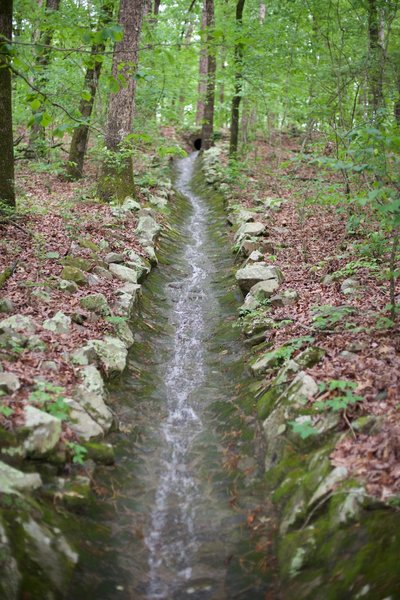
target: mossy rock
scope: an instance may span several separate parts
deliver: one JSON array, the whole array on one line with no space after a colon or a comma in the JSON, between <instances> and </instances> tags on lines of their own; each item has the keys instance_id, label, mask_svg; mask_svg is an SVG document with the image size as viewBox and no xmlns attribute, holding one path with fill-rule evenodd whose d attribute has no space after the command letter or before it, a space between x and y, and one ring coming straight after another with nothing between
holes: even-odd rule
<instances>
[{"instance_id":1,"label":"mossy rock","mask_svg":"<svg viewBox=\"0 0 400 600\"><path fill-rule=\"evenodd\" d=\"M111 311L106 298L102 293L96 293L84 297L80 299L80 306L85 309L89 311L99 315L104 316L110 315Z\"/></svg>"},{"instance_id":2,"label":"mossy rock","mask_svg":"<svg viewBox=\"0 0 400 600\"><path fill-rule=\"evenodd\" d=\"M102 251L101 250L100 246L91 240L86 238L82 238L80 239L79 240L79 245L83 248L85 248L91 250L96 253L100 253Z\"/></svg>"},{"instance_id":3,"label":"mossy rock","mask_svg":"<svg viewBox=\"0 0 400 600\"><path fill-rule=\"evenodd\" d=\"M79 285L88 285L88 280L86 275L81 269L71 266L65 266L61 273L61 279L68 281L72 281Z\"/></svg>"},{"instance_id":4,"label":"mossy rock","mask_svg":"<svg viewBox=\"0 0 400 600\"><path fill-rule=\"evenodd\" d=\"M80 270L85 272L90 271L93 266L93 261L82 258L68 255L60 261L63 266L73 267Z\"/></svg>"},{"instance_id":5,"label":"mossy rock","mask_svg":"<svg viewBox=\"0 0 400 600\"><path fill-rule=\"evenodd\" d=\"M299 354L294 359L301 369L311 368L312 367L322 360L326 353L324 349L316 346L309 346Z\"/></svg>"},{"instance_id":6,"label":"mossy rock","mask_svg":"<svg viewBox=\"0 0 400 600\"><path fill-rule=\"evenodd\" d=\"M274 385L274 382L271 387L261 396L257 402L257 411L259 418L263 420L267 418L275 407L277 403L279 398L283 392L284 386L280 385Z\"/></svg>"},{"instance_id":7,"label":"mossy rock","mask_svg":"<svg viewBox=\"0 0 400 600\"><path fill-rule=\"evenodd\" d=\"M113 465L115 462L115 458L114 449L112 445L103 443L95 442L86 442L83 444L87 451L87 459L91 459L96 463L106 465Z\"/></svg>"}]
</instances>

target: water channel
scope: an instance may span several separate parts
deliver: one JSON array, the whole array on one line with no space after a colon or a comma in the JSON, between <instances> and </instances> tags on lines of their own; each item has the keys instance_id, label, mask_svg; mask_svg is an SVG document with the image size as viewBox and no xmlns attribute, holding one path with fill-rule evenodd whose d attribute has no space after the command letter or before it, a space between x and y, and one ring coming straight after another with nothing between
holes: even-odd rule
<instances>
[{"instance_id":1,"label":"water channel","mask_svg":"<svg viewBox=\"0 0 400 600\"><path fill-rule=\"evenodd\" d=\"M248 406L251 381L244 362L244 349L238 332L232 327L240 299L233 277L233 260L229 245L221 199L193 192L193 179L197 171L198 152L178 161L175 188L179 193L174 215L175 225L161 239L160 264L144 282L140 313L133 324L135 339L126 374L111 391L111 405L117 413L122 432L115 435L117 468L103 468L95 480L105 498L71 526L79 534L82 559L68 597L80 600L90 596L103 600L211 599L216 600L264 598L271 585L272 575L262 562L263 553L255 548L260 543L249 530L248 517L252 510L261 505L256 425Z\"/></svg>"}]
</instances>

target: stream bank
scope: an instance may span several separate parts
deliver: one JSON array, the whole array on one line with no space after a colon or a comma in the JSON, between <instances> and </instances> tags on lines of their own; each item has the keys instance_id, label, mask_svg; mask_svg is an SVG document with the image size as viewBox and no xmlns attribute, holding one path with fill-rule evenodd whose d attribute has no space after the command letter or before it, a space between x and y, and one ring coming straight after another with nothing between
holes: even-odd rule
<instances>
[{"instance_id":1,"label":"stream bank","mask_svg":"<svg viewBox=\"0 0 400 600\"><path fill-rule=\"evenodd\" d=\"M375 436L382 427L382 418L373 415L356 417L350 425L342 406L326 403L323 410L311 403L321 394L319 383L310 373L314 365L323 365L327 354L322 335L316 344L318 329L307 327L303 336L291 339L281 346L274 342L274 332L293 322L291 310L300 299L295 289L283 289L285 274L280 271L278 257L266 262L265 256L276 254L276 244L272 244L268 236L281 202L269 198L254 208L244 208L231 194L230 186L225 182L218 149L212 149L204 162L205 176L210 185L224 193L229 223L234 226L234 250L240 265L235 276L245 296L238 322L254 354L250 366L256 381L253 388L255 405L265 436L264 479L277 513L279 527L275 540L278 558L282 598L326 598L334 600L341 598L394 599L400 597L400 577L397 565L400 548L398 529L400 525L399 498L393 494L384 501L368 493L365 481L352 475L346 467L332 465L331 456L336 444L352 436ZM275 317L276 308L284 307L286 314Z\"/></svg>"}]
</instances>

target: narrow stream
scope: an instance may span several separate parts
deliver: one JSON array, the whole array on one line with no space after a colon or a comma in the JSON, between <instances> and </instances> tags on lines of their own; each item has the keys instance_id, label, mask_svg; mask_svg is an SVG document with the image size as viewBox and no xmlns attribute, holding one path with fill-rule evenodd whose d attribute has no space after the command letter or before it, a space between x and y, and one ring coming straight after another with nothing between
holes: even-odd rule
<instances>
[{"instance_id":1,"label":"narrow stream","mask_svg":"<svg viewBox=\"0 0 400 600\"><path fill-rule=\"evenodd\" d=\"M192 191L197 156L196 152L178 162L175 189L183 195L182 214L176 216L180 236L167 234L161 245L159 268L155 269L145 282L141 314L134 325L135 343L130 356L128 373L112 392L112 403L122 424L123 434L116 435L117 469L104 469L97 479L108 498L92 511L79 526L83 559L69 597L80 600L90 593L101 600L115 599L250 599L264 599L271 577L262 566L246 521L250 511L261 503L257 490L258 467L255 458L254 424L251 416L237 409L251 383L243 362L243 348L238 334L232 326L239 300L233 276L232 262L220 200L210 201Z\"/></svg>"}]
</instances>

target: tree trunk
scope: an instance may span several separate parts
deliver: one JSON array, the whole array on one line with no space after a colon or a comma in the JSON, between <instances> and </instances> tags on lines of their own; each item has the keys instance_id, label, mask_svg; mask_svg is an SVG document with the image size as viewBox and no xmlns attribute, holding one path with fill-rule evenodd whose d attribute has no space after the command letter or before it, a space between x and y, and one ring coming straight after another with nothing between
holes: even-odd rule
<instances>
[{"instance_id":1,"label":"tree trunk","mask_svg":"<svg viewBox=\"0 0 400 600\"><path fill-rule=\"evenodd\" d=\"M13 0L0 0L0 116L0 212L5 212L3 204L9 207L15 207L14 172L13 138L12 121L12 96L11 73L7 66L10 59L8 47L1 43L1 38L5 38L10 41L12 37L12 26L13 4Z\"/></svg>"},{"instance_id":2,"label":"tree trunk","mask_svg":"<svg viewBox=\"0 0 400 600\"><path fill-rule=\"evenodd\" d=\"M384 107L383 84L384 56L384 50L381 38L382 34L381 30L382 26L380 22L380 17L377 0L368 0L368 24L369 46L368 74L369 82L370 100L372 108L372 117L375 119L380 108Z\"/></svg>"},{"instance_id":3,"label":"tree trunk","mask_svg":"<svg viewBox=\"0 0 400 600\"><path fill-rule=\"evenodd\" d=\"M99 183L99 194L106 199L114 197L121 199L134 192L132 158L128 151L120 154L124 140L131 130L135 93L135 80L134 76L137 69L138 55L138 49L145 3L144 0L121 0L119 15L119 23L125 32L122 41L116 43L114 49L112 72L114 79L119 81L122 75L125 79L118 91L110 94L106 128L105 144L110 156L103 161L102 173Z\"/></svg>"},{"instance_id":4,"label":"tree trunk","mask_svg":"<svg viewBox=\"0 0 400 600\"><path fill-rule=\"evenodd\" d=\"M54 31L54 27L48 27L39 34L39 39L40 49L36 55L35 66L35 74L33 78L33 82L34 86L40 89L44 87L47 81L47 75L46 71L50 63L51 51L50 47L53 39ZM34 121L31 130L28 152L34 155L45 154L43 146L45 139L45 129L41 124ZM61 0L46 0L45 15L47 16L59 10ZM34 112L34 116L38 113Z\"/></svg>"},{"instance_id":5,"label":"tree trunk","mask_svg":"<svg viewBox=\"0 0 400 600\"><path fill-rule=\"evenodd\" d=\"M199 61L199 69L198 92L198 97L196 115L196 126L201 127L203 123L205 98L206 94L207 80L207 48L205 43L203 42L201 47ZM206 4L206 0L203 0L201 30L204 32L207 26Z\"/></svg>"},{"instance_id":6,"label":"tree trunk","mask_svg":"<svg viewBox=\"0 0 400 600\"><path fill-rule=\"evenodd\" d=\"M214 9L214 0L205 0L207 34L206 38L207 42L207 72L206 93L204 109L202 133L202 147L206 150L210 148L213 144L213 132L214 110L215 88L216 59L215 52L215 48L213 47Z\"/></svg>"},{"instance_id":7,"label":"tree trunk","mask_svg":"<svg viewBox=\"0 0 400 600\"><path fill-rule=\"evenodd\" d=\"M102 66L102 62L96 60L96 56L105 51L105 42L92 45L90 66L87 68L84 83L84 91L90 93L90 98L86 99L81 98L79 109L81 115L87 122L87 124L79 125L74 131L71 142L67 167L67 173L69 178L73 180L80 179L83 175L83 168L89 137L89 122L93 108ZM112 0L105 3L102 8L102 13L99 19L99 31L111 20L113 11L113 2Z\"/></svg>"},{"instance_id":8,"label":"tree trunk","mask_svg":"<svg viewBox=\"0 0 400 600\"><path fill-rule=\"evenodd\" d=\"M230 143L229 154L231 158L236 156L238 147L239 127L239 112L242 92L243 76L242 72L243 66L243 43L240 41L236 41L234 52L235 72L234 95L232 99L230 134ZM245 0L238 0L236 7L236 32L240 40Z\"/></svg>"}]
</instances>

